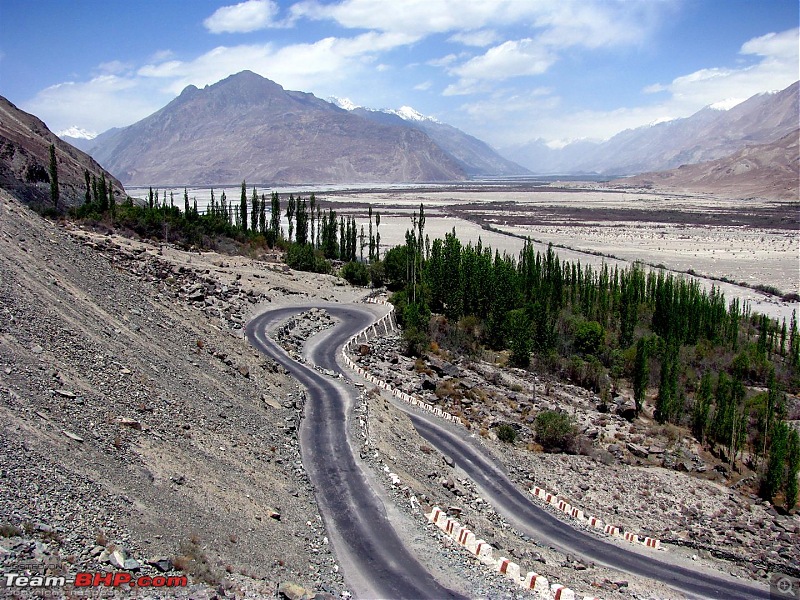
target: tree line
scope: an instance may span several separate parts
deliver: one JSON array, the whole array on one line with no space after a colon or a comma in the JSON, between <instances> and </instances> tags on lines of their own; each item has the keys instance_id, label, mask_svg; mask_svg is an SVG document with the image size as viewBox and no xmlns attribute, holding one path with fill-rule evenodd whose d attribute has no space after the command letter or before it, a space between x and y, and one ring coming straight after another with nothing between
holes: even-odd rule
<instances>
[{"instance_id":1,"label":"tree line","mask_svg":"<svg viewBox=\"0 0 800 600\"><path fill-rule=\"evenodd\" d=\"M728 303L719 288L703 289L697 280L679 277L661 270L647 270L637 263L626 268L584 265L560 259L551 246L542 253L527 241L518 257L499 253L481 244L462 244L454 231L432 241L424 233L424 206L420 206L406 234L406 243L387 251L384 262L385 277L395 292L393 300L404 323L409 351L422 352L432 341L460 352L485 348L509 351L509 362L516 367L530 368L531 364L597 392L605 404L618 393L622 381L630 383L637 411L642 411L646 398L653 399L655 421L690 427L701 444L736 467L745 457L749 466L763 473L762 493L771 499L781 490L790 506L796 501L796 477L799 465L797 432L787 425L785 392L800 390L800 339L796 314L787 322L751 312L749 305L734 300Z\"/></svg>"}]
</instances>

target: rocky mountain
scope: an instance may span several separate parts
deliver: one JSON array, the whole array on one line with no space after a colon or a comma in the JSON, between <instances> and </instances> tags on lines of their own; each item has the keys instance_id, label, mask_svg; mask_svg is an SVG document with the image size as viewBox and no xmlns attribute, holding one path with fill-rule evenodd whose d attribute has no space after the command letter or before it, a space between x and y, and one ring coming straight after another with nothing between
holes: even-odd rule
<instances>
[{"instance_id":1,"label":"rocky mountain","mask_svg":"<svg viewBox=\"0 0 800 600\"><path fill-rule=\"evenodd\" d=\"M83 202L86 189L84 171L88 170L90 174L98 178L105 174L106 180L110 182L116 193L124 193L122 184L98 164L92 157L61 139L48 129L47 125L36 117L20 109L0 95L0 188L8 190L18 198L27 202L40 203L50 203L49 146L55 144L61 202L65 207Z\"/></svg>"},{"instance_id":2,"label":"rocky mountain","mask_svg":"<svg viewBox=\"0 0 800 600\"><path fill-rule=\"evenodd\" d=\"M278 84L249 71L244 71L203 89L189 86L175 99L156 113L128 127L99 135L92 155L127 184L235 184L244 180L257 183L415 182L461 180L467 178L464 169L421 130L367 120L307 93L285 90Z\"/></svg>"},{"instance_id":3,"label":"rocky mountain","mask_svg":"<svg viewBox=\"0 0 800 600\"><path fill-rule=\"evenodd\" d=\"M397 110L375 110L344 104L341 108L346 108L355 114L375 122L393 126L408 127L422 131L427 135L459 164L469 176L516 176L530 174L529 170L514 162L503 157L486 143L456 128L421 114L410 107L404 106Z\"/></svg>"},{"instance_id":4,"label":"rocky mountain","mask_svg":"<svg viewBox=\"0 0 800 600\"><path fill-rule=\"evenodd\" d=\"M672 169L684 165L724 158L749 145L771 143L792 132L798 126L798 92L800 81L779 92L759 94L727 110L723 110L707 107L689 117L624 131L602 143L579 141L559 149L551 149L540 140L505 150L504 154L537 173L589 173L621 175Z\"/></svg>"},{"instance_id":5,"label":"rocky mountain","mask_svg":"<svg viewBox=\"0 0 800 600\"><path fill-rule=\"evenodd\" d=\"M652 173L647 173L615 182L633 185L668 187L717 193L732 194L742 197L761 197L798 200L798 183L800 179L800 128L772 143L748 146L725 158L682 166L676 169Z\"/></svg>"}]
</instances>

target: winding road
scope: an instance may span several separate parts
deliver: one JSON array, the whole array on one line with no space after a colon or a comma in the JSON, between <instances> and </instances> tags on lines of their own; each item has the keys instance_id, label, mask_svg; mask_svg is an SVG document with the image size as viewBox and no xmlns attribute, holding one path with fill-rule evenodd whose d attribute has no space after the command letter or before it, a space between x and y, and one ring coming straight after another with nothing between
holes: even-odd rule
<instances>
[{"instance_id":1,"label":"winding road","mask_svg":"<svg viewBox=\"0 0 800 600\"><path fill-rule=\"evenodd\" d=\"M275 324L312 306L300 306L267 311L249 322L246 328L247 338L253 346L285 367L297 381L306 388L305 414L299 430L302 460L314 488L319 507L338 560L342 564L347 581L357 598L413 599L430 598L466 598L441 585L407 549L394 530L386 515L382 502L375 494L357 464L346 434L346 421L357 394L353 388L293 360L265 332ZM330 314L343 322L326 337L324 346L317 346L309 359L316 364L339 370L333 355L349 338L374 320L374 314L366 309L345 305L315 305L326 309Z\"/></svg>"},{"instance_id":2,"label":"winding road","mask_svg":"<svg viewBox=\"0 0 800 600\"><path fill-rule=\"evenodd\" d=\"M324 343L313 344L308 359L315 365L344 374L336 359L342 346L353 335L375 320L374 314L365 306L316 303L270 310L248 322L246 333L251 344L286 368L307 390L305 416L300 429L300 446L304 465L315 488L320 510L349 584L359 598L460 598L459 594L442 586L406 549L389 522L382 504L359 468L346 435L346 422L355 397L354 389L292 359L265 332L283 319L313 307L323 308L342 322L325 336ZM660 581L689 597L732 599L770 598L769 590L735 579L669 563L652 551L633 551L573 527L557 518L519 490L485 450L470 440L468 433L401 402L395 404L408 414L418 433L440 452L449 456L476 484L485 498L516 528L539 542L624 572Z\"/></svg>"}]
</instances>

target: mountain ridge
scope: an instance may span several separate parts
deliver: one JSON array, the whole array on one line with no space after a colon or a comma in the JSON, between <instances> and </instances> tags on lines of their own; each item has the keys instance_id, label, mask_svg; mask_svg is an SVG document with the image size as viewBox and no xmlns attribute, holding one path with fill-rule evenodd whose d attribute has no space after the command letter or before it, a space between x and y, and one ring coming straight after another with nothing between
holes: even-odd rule
<instances>
[{"instance_id":1,"label":"mountain ridge","mask_svg":"<svg viewBox=\"0 0 800 600\"><path fill-rule=\"evenodd\" d=\"M278 84L246 70L202 89L190 85L166 106L131 126L98 136L92 155L128 184L233 184L246 180L268 183L380 183L464 180L467 176L462 167L423 132L413 128L369 122L309 93L285 90Z\"/></svg>"},{"instance_id":2,"label":"mountain ridge","mask_svg":"<svg viewBox=\"0 0 800 600\"><path fill-rule=\"evenodd\" d=\"M20 109L4 97L0 96L0 187L9 191L19 199L31 203L50 204L49 149L51 144L55 146L59 186L60 206L71 206L82 203L85 199L86 187L84 170L99 180L103 175L116 192L124 194L123 185L88 154L63 140L53 133L41 119Z\"/></svg>"},{"instance_id":3,"label":"mountain ridge","mask_svg":"<svg viewBox=\"0 0 800 600\"><path fill-rule=\"evenodd\" d=\"M788 134L797 126L799 81L776 93L757 94L727 110L705 107L691 116L623 131L602 143L580 140L556 150L548 147L542 139L525 144L500 150L503 155L514 159L536 173L626 175L674 169L684 164L691 164L723 158L749 145L773 142Z\"/></svg>"}]
</instances>

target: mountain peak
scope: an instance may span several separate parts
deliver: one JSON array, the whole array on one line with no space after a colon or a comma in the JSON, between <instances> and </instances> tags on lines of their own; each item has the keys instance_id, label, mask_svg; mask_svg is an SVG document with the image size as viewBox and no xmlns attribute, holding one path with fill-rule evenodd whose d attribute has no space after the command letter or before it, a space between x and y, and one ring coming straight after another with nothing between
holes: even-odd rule
<instances>
[{"instance_id":1,"label":"mountain peak","mask_svg":"<svg viewBox=\"0 0 800 600\"><path fill-rule=\"evenodd\" d=\"M354 103L348 98L341 98L334 96L330 96L328 99L329 102L345 110L350 111L357 109L362 107Z\"/></svg>"},{"instance_id":2,"label":"mountain peak","mask_svg":"<svg viewBox=\"0 0 800 600\"><path fill-rule=\"evenodd\" d=\"M429 121L438 122L436 119L423 115L411 107L409 106L401 106L399 109L395 110L390 109L385 111L391 114L394 114L407 121Z\"/></svg>"},{"instance_id":3,"label":"mountain peak","mask_svg":"<svg viewBox=\"0 0 800 600\"><path fill-rule=\"evenodd\" d=\"M66 136L71 138L91 140L97 137L97 133L91 132L85 129L81 128L77 126L73 126L55 133L57 136L62 138Z\"/></svg>"}]
</instances>

